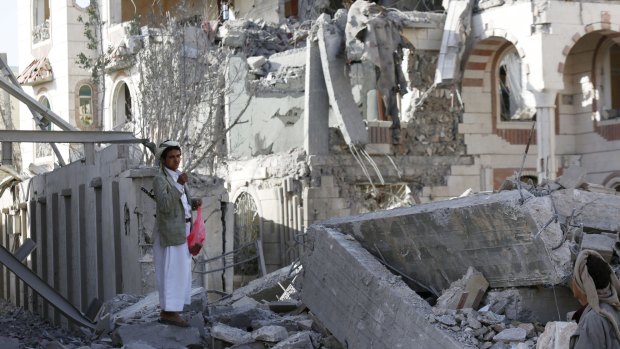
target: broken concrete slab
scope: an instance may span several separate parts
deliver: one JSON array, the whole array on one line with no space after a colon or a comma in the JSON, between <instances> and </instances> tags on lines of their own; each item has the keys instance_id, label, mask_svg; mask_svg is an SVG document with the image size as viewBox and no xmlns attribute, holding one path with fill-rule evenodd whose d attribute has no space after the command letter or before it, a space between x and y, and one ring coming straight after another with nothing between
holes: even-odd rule
<instances>
[{"instance_id":1,"label":"broken concrete slab","mask_svg":"<svg viewBox=\"0 0 620 349\"><path fill-rule=\"evenodd\" d=\"M563 187L567 189L572 189L577 188L584 184L587 172L584 168L576 166L572 166L564 170L563 174L555 181Z\"/></svg>"},{"instance_id":2,"label":"broken concrete slab","mask_svg":"<svg viewBox=\"0 0 620 349\"><path fill-rule=\"evenodd\" d=\"M211 329L211 337L233 344L241 344L248 343L253 341L252 335L244 330L221 323L214 323Z\"/></svg>"},{"instance_id":3,"label":"broken concrete slab","mask_svg":"<svg viewBox=\"0 0 620 349\"><path fill-rule=\"evenodd\" d=\"M202 339L198 330L192 327L184 328L168 325L156 323L146 323L126 325L121 326L112 333L113 345L118 347L135 343L147 344L156 348L160 348L181 349L193 345L197 346L202 344Z\"/></svg>"},{"instance_id":4,"label":"broken concrete slab","mask_svg":"<svg viewBox=\"0 0 620 349\"><path fill-rule=\"evenodd\" d=\"M353 236L369 251L385 261L390 266L432 290L444 289L464 274L469 266L473 266L485 276L491 287L505 287L561 283L570 276L572 267L570 251L567 242L563 242L563 235L560 225L554 221L553 205L549 196L537 197L525 191L505 191L494 194L482 194L449 200L349 217L330 219L319 224ZM411 283L412 287L424 289ZM521 205L521 194L525 200Z\"/></svg>"},{"instance_id":5,"label":"broken concrete slab","mask_svg":"<svg viewBox=\"0 0 620 349\"><path fill-rule=\"evenodd\" d=\"M543 333L539 336L536 348L539 349L560 349L569 348L570 337L574 334L577 329L577 323L573 322L548 322Z\"/></svg>"},{"instance_id":6,"label":"broken concrete slab","mask_svg":"<svg viewBox=\"0 0 620 349\"><path fill-rule=\"evenodd\" d=\"M617 219L617 214L620 210L620 196L608 194L590 192L574 189L554 191L551 195L555 207L562 222L565 222L570 216L572 224L583 224L584 228L613 232L620 231L620 220Z\"/></svg>"},{"instance_id":7,"label":"broken concrete slab","mask_svg":"<svg viewBox=\"0 0 620 349\"><path fill-rule=\"evenodd\" d=\"M159 303L159 296L157 291L147 294L143 299L113 314L110 320L114 323L127 323L134 319L140 318L144 316L151 316L158 311ZM192 297L204 293L205 289L202 287L192 288L191 295Z\"/></svg>"},{"instance_id":8,"label":"broken concrete slab","mask_svg":"<svg viewBox=\"0 0 620 349\"><path fill-rule=\"evenodd\" d=\"M252 320L251 325L252 329L257 329L266 326L280 326L285 328L289 331L293 332L303 330L310 330L313 324L313 320L309 319L308 316L302 315L294 315L290 316L278 317L270 319Z\"/></svg>"},{"instance_id":9,"label":"broken concrete slab","mask_svg":"<svg viewBox=\"0 0 620 349\"><path fill-rule=\"evenodd\" d=\"M558 313L563 314L579 308L579 304L568 287L560 286L553 287L525 287L506 289L501 289L488 291L483 302L490 306L490 310L505 316L508 320L513 321L538 322L545 323L549 321L559 321ZM548 306L552 304L555 306Z\"/></svg>"},{"instance_id":10,"label":"broken concrete slab","mask_svg":"<svg viewBox=\"0 0 620 349\"><path fill-rule=\"evenodd\" d=\"M0 337L0 348L13 349L19 349L21 344L18 340L14 338L4 337Z\"/></svg>"},{"instance_id":11,"label":"broken concrete slab","mask_svg":"<svg viewBox=\"0 0 620 349\"><path fill-rule=\"evenodd\" d=\"M274 301L265 303L271 311L273 311L277 313L286 313L291 312L297 309L301 306L301 303L297 301L293 300L288 300L286 301Z\"/></svg>"},{"instance_id":12,"label":"broken concrete slab","mask_svg":"<svg viewBox=\"0 0 620 349\"><path fill-rule=\"evenodd\" d=\"M283 293L282 287L286 287L291 283L293 279L300 271L302 267L295 267L288 265L290 266L283 267L260 278L253 280L246 285L235 290L231 296L218 301L218 305L226 305L234 303L244 297L247 296L259 301L265 300L270 301L277 301L279 296Z\"/></svg>"},{"instance_id":13,"label":"broken concrete slab","mask_svg":"<svg viewBox=\"0 0 620 349\"><path fill-rule=\"evenodd\" d=\"M489 286L488 282L483 275L472 267L470 267L465 275L460 279L452 283L449 289L445 290L441 296L437 300L437 307L447 309L453 309L472 308L477 309L485 293Z\"/></svg>"},{"instance_id":14,"label":"broken concrete slab","mask_svg":"<svg viewBox=\"0 0 620 349\"><path fill-rule=\"evenodd\" d=\"M609 263L613 254L616 241L617 240L609 237L609 236L602 234L583 234L580 249L583 250L585 249L597 251L605 261Z\"/></svg>"},{"instance_id":15,"label":"broken concrete slab","mask_svg":"<svg viewBox=\"0 0 620 349\"><path fill-rule=\"evenodd\" d=\"M512 342L521 342L526 339L527 333L525 329L521 328L509 328L502 331L493 337L493 341Z\"/></svg>"},{"instance_id":16,"label":"broken concrete slab","mask_svg":"<svg viewBox=\"0 0 620 349\"><path fill-rule=\"evenodd\" d=\"M435 77L435 84L446 83L451 83L459 80L462 74L460 70L462 60L465 53L466 42L471 30L471 16L474 5L474 1L449 1L447 9L447 15L443 32L441 45Z\"/></svg>"},{"instance_id":17,"label":"broken concrete slab","mask_svg":"<svg viewBox=\"0 0 620 349\"><path fill-rule=\"evenodd\" d=\"M318 225L313 225L308 230L308 240L311 247L302 256L304 271L301 292L302 300L341 343L346 343L351 348L411 348L415 347L447 349L469 347L453 339L449 333L429 323L428 319L432 314L431 307L397 277L393 275L356 241L334 230Z\"/></svg>"},{"instance_id":18,"label":"broken concrete slab","mask_svg":"<svg viewBox=\"0 0 620 349\"><path fill-rule=\"evenodd\" d=\"M361 113L354 100L351 87L350 80L345 74L345 61L343 57L338 57L337 52L339 51L342 38L335 28L326 24L321 24L317 34L319 41L319 45L322 67L330 103L336 117L338 126L347 144L352 145L364 145L368 143L368 134Z\"/></svg>"},{"instance_id":19,"label":"broken concrete slab","mask_svg":"<svg viewBox=\"0 0 620 349\"><path fill-rule=\"evenodd\" d=\"M210 315L208 319L212 322L220 322L237 328L244 329L252 327L252 322L260 320L268 320L281 319L278 315L270 311L266 310L250 305L246 305L238 308L232 308L228 311Z\"/></svg>"},{"instance_id":20,"label":"broken concrete slab","mask_svg":"<svg viewBox=\"0 0 620 349\"><path fill-rule=\"evenodd\" d=\"M265 345L262 343L258 342L255 342L251 343L247 343L230 346L229 349L265 349Z\"/></svg>"},{"instance_id":21,"label":"broken concrete slab","mask_svg":"<svg viewBox=\"0 0 620 349\"><path fill-rule=\"evenodd\" d=\"M288 332L286 328L281 326L276 326L273 325L269 326L265 326L253 331L251 335L254 340L267 342L276 343L288 338Z\"/></svg>"},{"instance_id":22,"label":"broken concrete slab","mask_svg":"<svg viewBox=\"0 0 620 349\"><path fill-rule=\"evenodd\" d=\"M286 339L280 342L276 345L271 348L273 349L313 349L317 347L321 336L313 332L305 331L294 334Z\"/></svg>"},{"instance_id":23,"label":"broken concrete slab","mask_svg":"<svg viewBox=\"0 0 620 349\"><path fill-rule=\"evenodd\" d=\"M254 56L256 57L251 57L247 58L247 62L251 69L258 69L262 67L267 61L267 60L265 57L261 56Z\"/></svg>"},{"instance_id":24,"label":"broken concrete slab","mask_svg":"<svg viewBox=\"0 0 620 349\"><path fill-rule=\"evenodd\" d=\"M122 348L129 349L156 349L156 347L155 347L143 342L134 342L127 344Z\"/></svg>"},{"instance_id":25,"label":"broken concrete slab","mask_svg":"<svg viewBox=\"0 0 620 349\"><path fill-rule=\"evenodd\" d=\"M232 302L232 307L235 308L239 308L247 306L257 307L260 303L254 299L246 296L244 296L238 300L233 303Z\"/></svg>"}]
</instances>

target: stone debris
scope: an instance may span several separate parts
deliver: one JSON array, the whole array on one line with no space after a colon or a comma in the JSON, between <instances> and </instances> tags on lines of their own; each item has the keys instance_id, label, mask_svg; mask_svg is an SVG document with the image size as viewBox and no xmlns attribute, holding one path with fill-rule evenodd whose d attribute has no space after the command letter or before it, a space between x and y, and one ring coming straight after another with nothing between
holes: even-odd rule
<instances>
[{"instance_id":1,"label":"stone debris","mask_svg":"<svg viewBox=\"0 0 620 349\"><path fill-rule=\"evenodd\" d=\"M450 309L477 308L485 293L489 286L488 282L481 273L470 267L464 277L451 284L449 289L445 290L443 294L437 299L437 306L441 308Z\"/></svg>"},{"instance_id":2,"label":"stone debris","mask_svg":"<svg viewBox=\"0 0 620 349\"><path fill-rule=\"evenodd\" d=\"M252 337L254 340L275 343L277 343L287 338L288 338L288 333L287 329L281 326L269 325L270 326L265 326L258 329L252 332Z\"/></svg>"},{"instance_id":3,"label":"stone debris","mask_svg":"<svg viewBox=\"0 0 620 349\"><path fill-rule=\"evenodd\" d=\"M558 184L567 189L572 189L581 187L585 183L585 179L587 172L584 168L579 167L575 166L572 166L566 169L565 169L562 175L556 181Z\"/></svg>"},{"instance_id":4,"label":"stone debris","mask_svg":"<svg viewBox=\"0 0 620 349\"><path fill-rule=\"evenodd\" d=\"M241 329L240 329L220 323L215 323L211 328L211 336L214 338L219 339L228 343L235 344L242 344L251 342L253 339L251 334Z\"/></svg>"},{"instance_id":5,"label":"stone debris","mask_svg":"<svg viewBox=\"0 0 620 349\"><path fill-rule=\"evenodd\" d=\"M201 345L203 341L197 328L192 327L184 328L180 328L155 322L145 322L145 323L125 325L121 326L112 333L113 346L118 347L130 345L148 345L158 348L183 349L189 346L196 345Z\"/></svg>"},{"instance_id":6,"label":"stone debris","mask_svg":"<svg viewBox=\"0 0 620 349\"><path fill-rule=\"evenodd\" d=\"M561 349L569 347L570 336L576 332L577 324L573 322L550 322L546 324L544 331L540 336L535 349Z\"/></svg>"},{"instance_id":7,"label":"stone debris","mask_svg":"<svg viewBox=\"0 0 620 349\"><path fill-rule=\"evenodd\" d=\"M192 303L183 314L191 324L190 329L158 324L157 296L153 294L145 296L119 295L104 304L100 318L109 319L109 329L97 335L85 330L74 337L53 328L41 331L15 329L14 319L27 318L27 311L5 309L1 312L0 345L9 348L31 343L33 348L64 348L105 349L117 346L139 349L159 348L196 347L255 349L267 346L284 349L312 348L337 349L344 347L367 348L367 343L373 343L375 348L390 348L400 345L422 345L426 348L563 348L577 324L548 321L577 308L567 288L560 285L545 289L538 286L486 289L490 286L485 274L470 267L446 289L433 307L419 296L429 291L417 293L403 282L404 277L395 276L352 235L345 235L333 228L316 225L310 227L307 242L312 248L302 258L302 266L283 268L254 281L218 301L205 305L204 288L195 289ZM616 266L619 260L611 246L616 242L615 234L596 228L613 226L599 210L597 222L575 215L571 218L562 216L562 212L572 212L571 203L580 207L582 212L590 212L600 199L613 206L616 196L557 188L551 195L536 196L531 194L536 188L532 187L526 196L531 212L543 212L551 200L565 199L556 207L560 221L588 227L588 231L553 240L553 245L567 244L573 248L592 246L589 238L606 239L605 256ZM516 205L520 196L517 190L494 197L475 195L453 200L443 204L463 208L459 201L492 203L503 197ZM422 207L440 222L449 216L443 205L429 204ZM537 230L545 224L544 219L538 219ZM550 314L543 314L538 308L551 309ZM525 217L512 211L516 220ZM440 206L440 212L431 212L435 206ZM392 218L398 210L387 211ZM511 213L504 208L503 214Z\"/></svg>"}]
</instances>

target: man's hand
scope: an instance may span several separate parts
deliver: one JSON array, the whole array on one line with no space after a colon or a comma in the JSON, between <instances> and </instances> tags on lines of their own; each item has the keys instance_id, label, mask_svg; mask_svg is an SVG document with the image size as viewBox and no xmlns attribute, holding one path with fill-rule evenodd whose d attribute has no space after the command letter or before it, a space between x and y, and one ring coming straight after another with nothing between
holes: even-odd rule
<instances>
[{"instance_id":1,"label":"man's hand","mask_svg":"<svg viewBox=\"0 0 620 349\"><path fill-rule=\"evenodd\" d=\"M177 182L182 185L184 185L188 180L188 175L185 173L183 173L179 175Z\"/></svg>"},{"instance_id":2,"label":"man's hand","mask_svg":"<svg viewBox=\"0 0 620 349\"><path fill-rule=\"evenodd\" d=\"M193 210L197 210L202 204L202 200L200 199L192 199L191 205L192 209Z\"/></svg>"}]
</instances>

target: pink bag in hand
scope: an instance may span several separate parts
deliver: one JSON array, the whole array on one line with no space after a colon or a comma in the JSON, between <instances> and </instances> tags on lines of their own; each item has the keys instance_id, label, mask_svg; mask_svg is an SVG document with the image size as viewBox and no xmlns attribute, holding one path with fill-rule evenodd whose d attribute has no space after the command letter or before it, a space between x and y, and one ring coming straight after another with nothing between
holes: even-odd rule
<instances>
[{"instance_id":1,"label":"pink bag in hand","mask_svg":"<svg viewBox=\"0 0 620 349\"><path fill-rule=\"evenodd\" d=\"M199 253L203 245L206 235L206 228L202 216L202 210L200 206L197 209L197 215L193 223L190 233L187 238L188 246L190 252L194 257Z\"/></svg>"}]
</instances>

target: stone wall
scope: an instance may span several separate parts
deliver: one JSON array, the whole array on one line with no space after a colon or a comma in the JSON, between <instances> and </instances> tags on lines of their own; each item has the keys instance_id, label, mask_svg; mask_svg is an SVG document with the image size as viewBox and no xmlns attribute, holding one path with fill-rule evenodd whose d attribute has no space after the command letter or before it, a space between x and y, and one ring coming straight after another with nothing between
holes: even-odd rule
<instances>
[{"instance_id":1,"label":"stone wall","mask_svg":"<svg viewBox=\"0 0 620 349\"><path fill-rule=\"evenodd\" d=\"M105 302L120 293L143 294L153 291L155 286L151 247L154 222L155 204L141 189L151 190L156 168L138 168L131 158L128 146L111 146L97 153L94 166L79 161L31 179L6 192L2 200L2 220L0 226L0 243L12 252L27 238L34 240L37 247L25 262L30 269L84 313L95 298ZM213 257L223 254L227 247L224 242L225 221L231 222L230 213L222 220L227 211L227 197L221 182L216 180L198 180L194 178L193 185L202 190L194 190L193 196L203 198L203 212L208 232L203 257ZM67 323L60 313L26 286L4 267L0 267L0 296L42 315L57 324ZM228 270L202 278L200 273L194 276L195 282L216 290L232 290L232 276ZM221 267L219 260L206 266L212 269Z\"/></svg>"}]
</instances>

